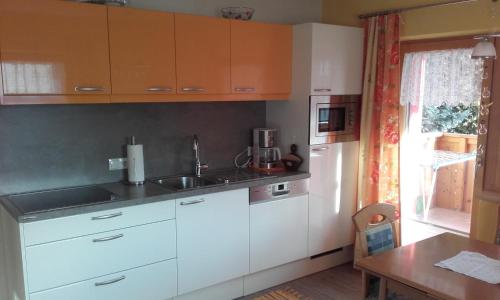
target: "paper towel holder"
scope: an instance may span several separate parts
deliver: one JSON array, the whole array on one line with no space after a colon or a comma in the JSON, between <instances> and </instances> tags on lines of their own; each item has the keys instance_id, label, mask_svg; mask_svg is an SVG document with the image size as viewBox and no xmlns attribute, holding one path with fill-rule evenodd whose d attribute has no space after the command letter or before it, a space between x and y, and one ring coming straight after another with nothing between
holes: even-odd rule
<instances>
[{"instance_id":1,"label":"paper towel holder","mask_svg":"<svg viewBox=\"0 0 500 300\"><path fill-rule=\"evenodd\" d=\"M144 166L143 147L142 145L137 145L136 142L135 136L132 136L130 140L130 144L127 145L127 151L128 173L128 181L127 181L129 185L143 185L145 182Z\"/></svg>"}]
</instances>

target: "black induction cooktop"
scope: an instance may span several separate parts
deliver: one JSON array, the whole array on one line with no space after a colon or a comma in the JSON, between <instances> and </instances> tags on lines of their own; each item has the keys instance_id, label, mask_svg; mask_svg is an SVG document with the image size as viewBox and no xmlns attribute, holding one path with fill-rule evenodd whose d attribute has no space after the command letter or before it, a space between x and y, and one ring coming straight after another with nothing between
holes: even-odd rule
<instances>
[{"instance_id":1,"label":"black induction cooktop","mask_svg":"<svg viewBox=\"0 0 500 300\"><path fill-rule=\"evenodd\" d=\"M83 187L61 189L23 194L12 195L7 198L22 214L30 214L84 206L107 202L115 200L118 198L115 194L97 186L89 186Z\"/></svg>"}]
</instances>

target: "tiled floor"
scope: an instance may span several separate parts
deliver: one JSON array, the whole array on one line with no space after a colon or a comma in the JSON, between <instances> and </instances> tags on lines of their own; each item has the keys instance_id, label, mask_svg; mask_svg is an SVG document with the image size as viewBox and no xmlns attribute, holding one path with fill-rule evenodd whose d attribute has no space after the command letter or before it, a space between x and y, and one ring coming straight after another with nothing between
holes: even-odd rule
<instances>
[{"instance_id":1,"label":"tiled floor","mask_svg":"<svg viewBox=\"0 0 500 300\"><path fill-rule=\"evenodd\" d=\"M279 289L291 288L296 291L309 300L358 300L361 296L361 274L359 271L352 269L352 263L341 265L322 272L317 273L277 286L270 289L253 294L239 299L240 300L249 300L267 293L269 291Z\"/></svg>"},{"instance_id":2,"label":"tiled floor","mask_svg":"<svg viewBox=\"0 0 500 300\"><path fill-rule=\"evenodd\" d=\"M434 225L453 230L466 234L469 234L470 230L471 218L471 214L463 212L450 209L440 208L436 208L430 209L428 217L427 222Z\"/></svg>"},{"instance_id":3,"label":"tiled floor","mask_svg":"<svg viewBox=\"0 0 500 300\"><path fill-rule=\"evenodd\" d=\"M470 214L468 218L462 213L454 214L458 212L451 211L451 213L445 209L439 209L433 213L433 208L429 214L428 223L411 219L405 218L402 219L401 228L401 244L406 245L420 241L437 235L442 233L449 232L466 236L468 235L470 224ZM452 230L446 229L451 228Z\"/></svg>"}]
</instances>

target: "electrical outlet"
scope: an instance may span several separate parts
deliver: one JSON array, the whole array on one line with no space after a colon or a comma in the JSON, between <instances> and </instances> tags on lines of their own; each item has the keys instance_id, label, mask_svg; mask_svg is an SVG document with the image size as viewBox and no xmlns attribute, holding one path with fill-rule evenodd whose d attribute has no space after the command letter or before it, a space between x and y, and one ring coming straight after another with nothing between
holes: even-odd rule
<instances>
[{"instance_id":1,"label":"electrical outlet","mask_svg":"<svg viewBox=\"0 0 500 300\"><path fill-rule=\"evenodd\" d=\"M127 158L115 158L111 159L108 159L108 163L109 169L110 171L126 169L128 168Z\"/></svg>"}]
</instances>

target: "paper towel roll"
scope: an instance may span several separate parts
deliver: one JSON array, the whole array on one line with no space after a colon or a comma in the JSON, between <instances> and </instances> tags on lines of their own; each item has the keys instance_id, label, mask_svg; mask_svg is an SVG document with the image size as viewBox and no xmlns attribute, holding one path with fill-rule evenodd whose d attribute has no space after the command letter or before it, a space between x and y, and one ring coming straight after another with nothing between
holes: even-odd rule
<instances>
[{"instance_id":1,"label":"paper towel roll","mask_svg":"<svg viewBox=\"0 0 500 300\"><path fill-rule=\"evenodd\" d=\"M143 145L127 145L128 170L128 181L133 184L140 184L144 183L145 177L144 170L144 166Z\"/></svg>"}]
</instances>

